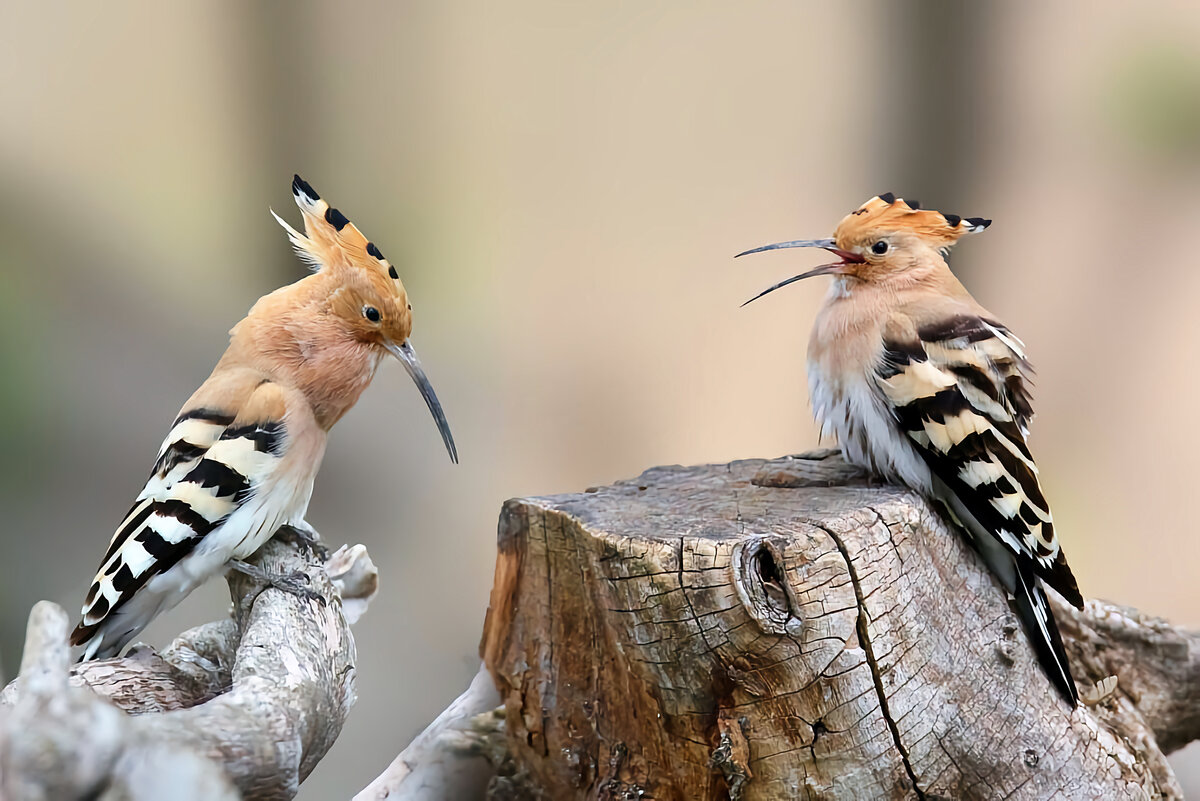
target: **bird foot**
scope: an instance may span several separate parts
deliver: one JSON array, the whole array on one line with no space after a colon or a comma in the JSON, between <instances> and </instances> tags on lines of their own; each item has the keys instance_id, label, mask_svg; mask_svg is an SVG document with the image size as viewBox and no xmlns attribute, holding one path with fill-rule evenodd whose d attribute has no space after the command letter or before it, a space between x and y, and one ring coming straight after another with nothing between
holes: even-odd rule
<instances>
[{"instance_id":1,"label":"bird foot","mask_svg":"<svg viewBox=\"0 0 1200 801\"><path fill-rule=\"evenodd\" d=\"M287 574L273 574L254 565L238 560L231 560L228 564L230 568L249 577L264 588L275 588L304 600L316 601L322 606L326 605L326 600L323 595L308 586L310 580L307 574L302 571L297 571Z\"/></svg>"},{"instance_id":2,"label":"bird foot","mask_svg":"<svg viewBox=\"0 0 1200 801\"><path fill-rule=\"evenodd\" d=\"M293 543L312 552L323 562L328 561L330 552L321 542L319 533L305 522L281 526L273 537L284 542Z\"/></svg>"}]
</instances>

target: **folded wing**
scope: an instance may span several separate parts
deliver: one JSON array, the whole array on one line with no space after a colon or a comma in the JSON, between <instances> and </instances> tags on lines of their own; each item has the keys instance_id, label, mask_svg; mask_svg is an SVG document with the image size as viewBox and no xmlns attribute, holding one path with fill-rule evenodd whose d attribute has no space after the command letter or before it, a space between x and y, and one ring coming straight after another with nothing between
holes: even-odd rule
<instances>
[{"instance_id":1,"label":"folded wing","mask_svg":"<svg viewBox=\"0 0 1200 801\"><path fill-rule=\"evenodd\" d=\"M1039 484L1037 467L1025 442L1032 413L1027 383L1031 369L1019 340L1001 324L978 316L961 316L918 329L916 339L885 341L885 355L876 379L901 429L915 445L933 473L967 512L1014 556L1019 566L1030 568L1071 603L1082 608L1082 597L1057 540L1050 509Z\"/></svg>"},{"instance_id":2,"label":"folded wing","mask_svg":"<svg viewBox=\"0 0 1200 801\"><path fill-rule=\"evenodd\" d=\"M128 606L153 578L165 574L196 550L202 541L254 497L257 489L276 470L287 444L281 404L272 385L265 381L244 394L236 393L219 403L187 409L175 420L161 448L149 479L114 535L84 602L82 619L70 637L72 645L86 645L83 659L113 655L160 610L173 603L165 598L148 600L147 607L134 613ZM186 595L188 582L180 580L181 592Z\"/></svg>"}]
</instances>

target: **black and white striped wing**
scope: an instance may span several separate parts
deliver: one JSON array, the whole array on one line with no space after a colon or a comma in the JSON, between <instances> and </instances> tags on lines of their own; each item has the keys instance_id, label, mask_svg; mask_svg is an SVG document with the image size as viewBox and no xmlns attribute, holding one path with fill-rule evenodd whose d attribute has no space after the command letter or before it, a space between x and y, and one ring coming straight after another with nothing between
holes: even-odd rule
<instances>
[{"instance_id":1,"label":"black and white striped wing","mask_svg":"<svg viewBox=\"0 0 1200 801\"><path fill-rule=\"evenodd\" d=\"M71 636L72 645L88 644L84 659L112 654L122 646L124 631L103 637L102 625L121 608L154 576L164 573L193 551L201 540L230 517L253 494L255 486L272 471L280 456L284 428L278 421L234 426L234 415L207 409L194 409L178 416L163 444L149 480L114 535L84 602L82 619Z\"/></svg>"},{"instance_id":2,"label":"black and white striped wing","mask_svg":"<svg viewBox=\"0 0 1200 801\"><path fill-rule=\"evenodd\" d=\"M932 472L979 524L1015 556L1019 565L1027 565L1071 603L1082 608L1082 598L1056 538L1051 511L1040 487L1037 467L1025 441L1033 414L1026 382L1031 369L1019 340L1001 324L978 317L963 316L917 330L919 341L885 342L885 356L876 378L901 429L915 445Z\"/></svg>"}]
</instances>

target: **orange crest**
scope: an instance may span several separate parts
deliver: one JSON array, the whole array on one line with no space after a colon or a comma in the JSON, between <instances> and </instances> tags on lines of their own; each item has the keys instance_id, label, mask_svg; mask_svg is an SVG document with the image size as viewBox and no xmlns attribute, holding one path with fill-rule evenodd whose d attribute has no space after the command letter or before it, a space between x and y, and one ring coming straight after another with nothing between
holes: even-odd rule
<instances>
[{"instance_id":1,"label":"orange crest","mask_svg":"<svg viewBox=\"0 0 1200 801\"><path fill-rule=\"evenodd\" d=\"M940 249L948 249L963 235L982 231L990 225L991 220L980 218L962 218L957 215L931 210L922 210L918 201L907 201L889 192L869 200L842 220L835 230L834 239L840 247L847 249L878 236L882 232L911 232Z\"/></svg>"},{"instance_id":2,"label":"orange crest","mask_svg":"<svg viewBox=\"0 0 1200 801\"><path fill-rule=\"evenodd\" d=\"M331 206L317 194L307 182L295 174L292 185L293 196L303 215L305 228L304 235L297 231L272 211L279 224L284 227L299 256L317 270L326 267L332 268L353 267L384 275L393 280L400 280L397 272L375 245L368 240L338 209Z\"/></svg>"}]
</instances>

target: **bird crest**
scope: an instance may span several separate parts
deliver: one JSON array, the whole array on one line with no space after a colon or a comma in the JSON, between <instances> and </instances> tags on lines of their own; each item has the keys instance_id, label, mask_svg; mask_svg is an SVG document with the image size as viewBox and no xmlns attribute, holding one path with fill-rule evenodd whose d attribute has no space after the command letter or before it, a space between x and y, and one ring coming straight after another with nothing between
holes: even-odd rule
<instances>
[{"instance_id":1,"label":"bird crest","mask_svg":"<svg viewBox=\"0 0 1200 801\"><path fill-rule=\"evenodd\" d=\"M888 192L872 198L844 218L838 225L834 235L834 240L843 245L863 241L882 232L911 232L941 249L948 248L964 235L983 231L991 224L991 220L976 217L966 218L934 210L923 210L918 200L907 201Z\"/></svg>"},{"instance_id":2,"label":"bird crest","mask_svg":"<svg viewBox=\"0 0 1200 801\"><path fill-rule=\"evenodd\" d=\"M295 174L292 184L293 197L303 216L305 232L301 234L272 210L272 214L287 233L298 255L317 271L326 268L333 270L357 268L372 273L380 274L399 282L399 276L394 266L389 263L376 245L370 241L337 209L321 198L315 190L299 176Z\"/></svg>"}]
</instances>

